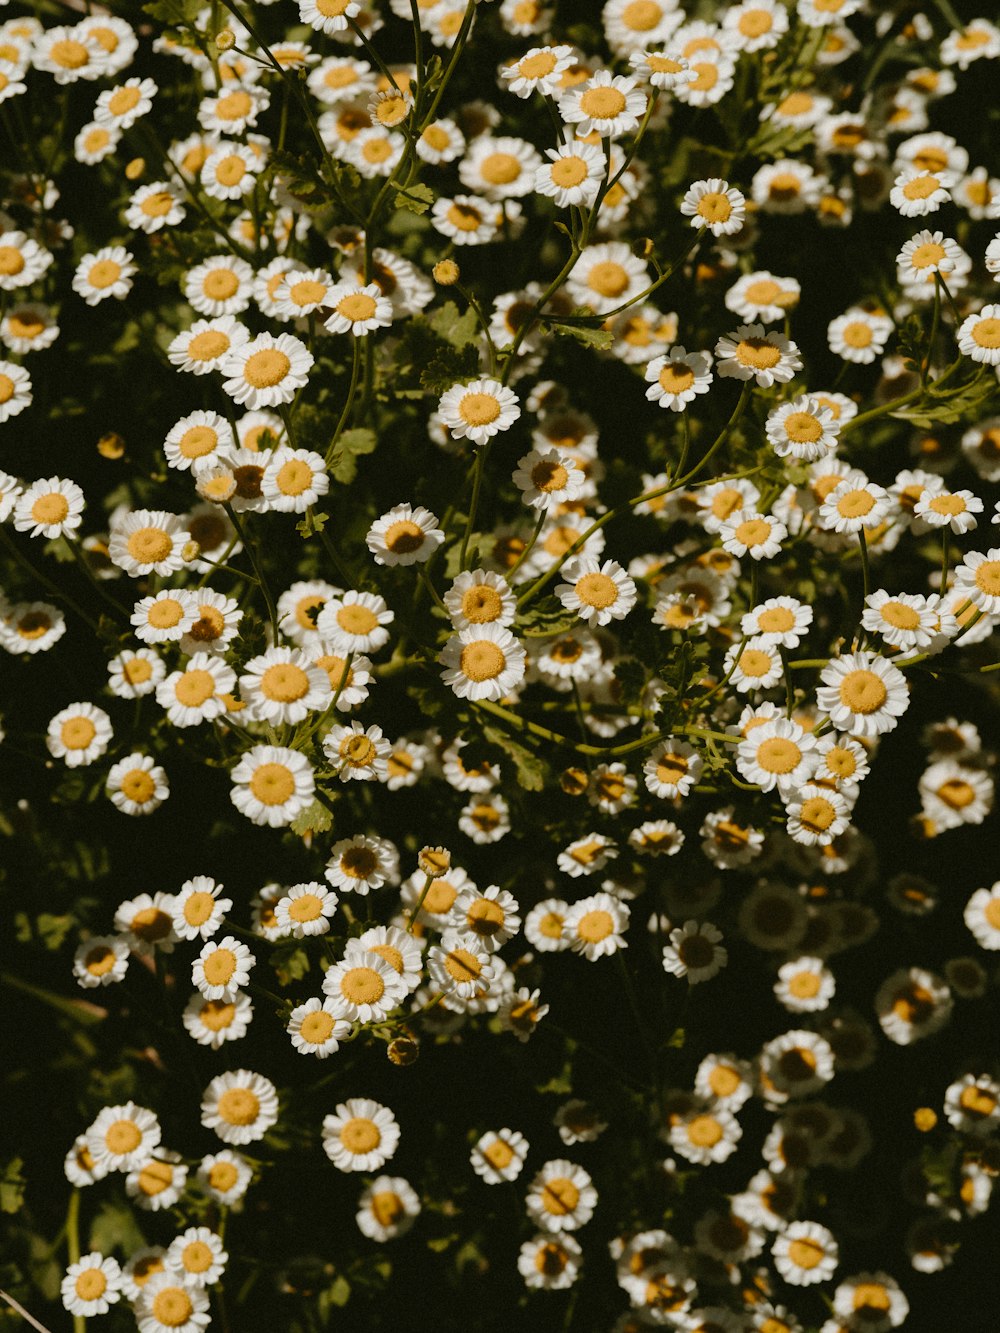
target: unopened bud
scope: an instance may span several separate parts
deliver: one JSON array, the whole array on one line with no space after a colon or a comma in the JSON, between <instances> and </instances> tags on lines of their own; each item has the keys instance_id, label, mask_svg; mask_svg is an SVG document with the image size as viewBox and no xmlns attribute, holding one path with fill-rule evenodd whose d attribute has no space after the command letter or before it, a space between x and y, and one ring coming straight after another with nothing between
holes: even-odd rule
<instances>
[{"instance_id":1,"label":"unopened bud","mask_svg":"<svg viewBox=\"0 0 1000 1333\"><path fill-rule=\"evenodd\" d=\"M235 34L230 30L226 29L217 34L215 44L218 50L223 52L232 48L235 44Z\"/></svg>"},{"instance_id":2,"label":"unopened bud","mask_svg":"<svg viewBox=\"0 0 1000 1333\"><path fill-rule=\"evenodd\" d=\"M586 771L576 767L569 767L561 774L560 781L561 789L567 794L573 796L580 796L586 792L589 781Z\"/></svg>"},{"instance_id":3,"label":"unopened bud","mask_svg":"<svg viewBox=\"0 0 1000 1333\"><path fill-rule=\"evenodd\" d=\"M451 866L451 856L450 851L442 847L424 847L418 855L418 866L423 873L433 879L439 878L446 874Z\"/></svg>"},{"instance_id":4,"label":"unopened bud","mask_svg":"<svg viewBox=\"0 0 1000 1333\"><path fill-rule=\"evenodd\" d=\"M414 1064L418 1058L420 1049L418 1040L410 1034L405 1034L393 1039L387 1046L387 1055L390 1062L397 1066L404 1067Z\"/></svg>"},{"instance_id":5,"label":"unopened bud","mask_svg":"<svg viewBox=\"0 0 1000 1333\"><path fill-rule=\"evenodd\" d=\"M652 239L648 237L638 237L632 244L632 252L638 259L648 260L653 254L655 249L655 245Z\"/></svg>"},{"instance_id":6,"label":"unopened bud","mask_svg":"<svg viewBox=\"0 0 1000 1333\"><path fill-rule=\"evenodd\" d=\"M125 166L124 173L129 182L139 179L145 171L146 164L145 159L140 156L129 161Z\"/></svg>"},{"instance_id":7,"label":"unopened bud","mask_svg":"<svg viewBox=\"0 0 1000 1333\"><path fill-rule=\"evenodd\" d=\"M460 277L460 270L458 265L453 259L444 259L435 264L432 271L435 282L442 286L451 286L458 282Z\"/></svg>"},{"instance_id":8,"label":"unopened bud","mask_svg":"<svg viewBox=\"0 0 1000 1333\"><path fill-rule=\"evenodd\" d=\"M201 548L198 542L192 539L185 543L181 550L181 558L185 563L189 563L197 559L201 552Z\"/></svg>"},{"instance_id":9,"label":"unopened bud","mask_svg":"<svg viewBox=\"0 0 1000 1333\"><path fill-rule=\"evenodd\" d=\"M97 444L97 451L103 457L110 460L117 460L124 456L125 450L125 440L115 432L108 432L100 438Z\"/></svg>"}]
</instances>

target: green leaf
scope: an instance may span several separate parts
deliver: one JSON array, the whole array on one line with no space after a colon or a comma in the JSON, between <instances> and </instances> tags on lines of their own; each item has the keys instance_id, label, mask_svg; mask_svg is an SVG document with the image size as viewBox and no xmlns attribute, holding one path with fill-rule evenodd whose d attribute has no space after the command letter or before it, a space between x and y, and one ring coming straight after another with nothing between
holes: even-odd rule
<instances>
[{"instance_id":1,"label":"green leaf","mask_svg":"<svg viewBox=\"0 0 1000 1333\"><path fill-rule=\"evenodd\" d=\"M340 1274L328 1290L328 1298L333 1306L342 1307L347 1304L351 1293L351 1285L344 1276Z\"/></svg>"},{"instance_id":2,"label":"green leaf","mask_svg":"<svg viewBox=\"0 0 1000 1333\"><path fill-rule=\"evenodd\" d=\"M566 324L554 321L551 325L553 332L559 335L571 337L582 345L603 349L611 348L614 340L614 335L612 331L603 327L593 328L584 325Z\"/></svg>"},{"instance_id":3,"label":"green leaf","mask_svg":"<svg viewBox=\"0 0 1000 1333\"><path fill-rule=\"evenodd\" d=\"M24 1201L24 1195L27 1182L22 1172L23 1162L22 1158L12 1158L5 1163L0 1180L0 1211L6 1214L13 1214L19 1211Z\"/></svg>"},{"instance_id":4,"label":"green leaf","mask_svg":"<svg viewBox=\"0 0 1000 1333\"><path fill-rule=\"evenodd\" d=\"M328 520L329 516L324 512L314 510L310 508L296 525L296 531L304 538L322 532Z\"/></svg>"},{"instance_id":5,"label":"green leaf","mask_svg":"<svg viewBox=\"0 0 1000 1333\"><path fill-rule=\"evenodd\" d=\"M514 763L517 782L523 788L530 791L539 791L544 789L547 772L547 765L538 755L500 729L490 726L483 728L483 735L486 740L502 750Z\"/></svg>"},{"instance_id":6,"label":"green leaf","mask_svg":"<svg viewBox=\"0 0 1000 1333\"><path fill-rule=\"evenodd\" d=\"M536 601L528 610L517 617L517 627L519 632L529 637L547 637L566 633L582 625L576 612L568 611L556 597L550 594Z\"/></svg>"},{"instance_id":7,"label":"green leaf","mask_svg":"<svg viewBox=\"0 0 1000 1333\"><path fill-rule=\"evenodd\" d=\"M292 822L290 826L292 832L300 836L315 833L323 833L329 830L333 824L332 814L324 804L317 800L313 800Z\"/></svg>"},{"instance_id":8,"label":"green leaf","mask_svg":"<svg viewBox=\"0 0 1000 1333\"><path fill-rule=\"evenodd\" d=\"M459 348L478 341L479 325L474 309L468 308L464 314L460 314L457 306L453 301L449 301L434 312L429 321L433 330L453 346Z\"/></svg>"},{"instance_id":9,"label":"green leaf","mask_svg":"<svg viewBox=\"0 0 1000 1333\"><path fill-rule=\"evenodd\" d=\"M405 209L418 215L426 213L435 200L435 193L428 187L420 182L404 187L392 181L392 186L397 192L395 202L396 209Z\"/></svg>"},{"instance_id":10,"label":"green leaf","mask_svg":"<svg viewBox=\"0 0 1000 1333\"><path fill-rule=\"evenodd\" d=\"M308 955L304 949L300 947L287 952L283 957L272 956L272 967L279 981L283 986L302 979L309 970L310 964Z\"/></svg>"},{"instance_id":11,"label":"green leaf","mask_svg":"<svg viewBox=\"0 0 1000 1333\"><path fill-rule=\"evenodd\" d=\"M932 391L926 393L920 401L911 407L902 408L890 414L893 418L907 421L919 429L929 429L934 426L958 423L966 419L977 420L993 409L986 404L997 395L996 381L989 375L978 375L953 392L936 398Z\"/></svg>"},{"instance_id":12,"label":"green leaf","mask_svg":"<svg viewBox=\"0 0 1000 1333\"><path fill-rule=\"evenodd\" d=\"M202 0L152 0L143 6L144 13L167 24L176 26L193 24L202 7Z\"/></svg>"},{"instance_id":13,"label":"green leaf","mask_svg":"<svg viewBox=\"0 0 1000 1333\"><path fill-rule=\"evenodd\" d=\"M90 1250L108 1254L118 1249L128 1254L144 1247L145 1240L136 1223L134 1210L125 1204L103 1202L91 1225L88 1244Z\"/></svg>"},{"instance_id":14,"label":"green leaf","mask_svg":"<svg viewBox=\"0 0 1000 1333\"><path fill-rule=\"evenodd\" d=\"M343 431L337 442L330 465L330 473L338 481L347 485L354 480L357 472L357 457L373 453L377 443L375 432L367 428L358 428Z\"/></svg>"}]
</instances>

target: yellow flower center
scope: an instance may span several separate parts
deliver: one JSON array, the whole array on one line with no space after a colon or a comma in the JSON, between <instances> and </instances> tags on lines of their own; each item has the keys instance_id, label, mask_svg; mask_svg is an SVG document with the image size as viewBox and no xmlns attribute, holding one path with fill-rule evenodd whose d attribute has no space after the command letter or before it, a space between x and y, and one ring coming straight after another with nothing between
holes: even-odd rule
<instances>
[{"instance_id":1,"label":"yellow flower center","mask_svg":"<svg viewBox=\"0 0 1000 1333\"><path fill-rule=\"evenodd\" d=\"M139 805L149 802L155 795L156 785L151 775L146 769L133 769L124 775L120 784L120 790L127 799Z\"/></svg>"},{"instance_id":2,"label":"yellow flower center","mask_svg":"<svg viewBox=\"0 0 1000 1333\"><path fill-rule=\"evenodd\" d=\"M530 80L540 79L552 73L556 66L557 61L555 55L550 51L543 51L533 55L523 58L517 66L518 74L523 78Z\"/></svg>"},{"instance_id":3,"label":"yellow flower center","mask_svg":"<svg viewBox=\"0 0 1000 1333\"><path fill-rule=\"evenodd\" d=\"M478 209L471 205L452 202L449 207L446 215L447 219L456 230L464 232L475 232L483 222L483 215Z\"/></svg>"},{"instance_id":4,"label":"yellow flower center","mask_svg":"<svg viewBox=\"0 0 1000 1333\"><path fill-rule=\"evenodd\" d=\"M773 19L768 10L748 10L740 15L738 26L742 35L750 39L755 39L771 31L773 24Z\"/></svg>"},{"instance_id":5,"label":"yellow flower center","mask_svg":"<svg viewBox=\"0 0 1000 1333\"><path fill-rule=\"evenodd\" d=\"M690 389L695 382L695 374L688 364L682 361L667 361L658 374L658 383L663 390L668 393L678 395Z\"/></svg>"},{"instance_id":6,"label":"yellow flower center","mask_svg":"<svg viewBox=\"0 0 1000 1333\"><path fill-rule=\"evenodd\" d=\"M79 750L86 749L94 739L96 732L95 725L88 717L78 716L67 720L62 725L60 731L60 738L64 746L70 750Z\"/></svg>"},{"instance_id":7,"label":"yellow flower center","mask_svg":"<svg viewBox=\"0 0 1000 1333\"><path fill-rule=\"evenodd\" d=\"M380 1191L372 1196L369 1206L372 1213L379 1225L386 1227L394 1227L405 1215L405 1208L401 1199L394 1191Z\"/></svg>"},{"instance_id":8,"label":"yellow flower center","mask_svg":"<svg viewBox=\"0 0 1000 1333\"><path fill-rule=\"evenodd\" d=\"M267 348L251 355L243 368L243 377L252 386L256 388L272 387L280 383L287 375L291 368L291 362L288 356L277 348Z\"/></svg>"},{"instance_id":9,"label":"yellow flower center","mask_svg":"<svg viewBox=\"0 0 1000 1333\"><path fill-rule=\"evenodd\" d=\"M572 1181L565 1177L554 1177L544 1183L541 1198L542 1206L551 1216L564 1217L572 1214L579 1204L580 1198L580 1191Z\"/></svg>"},{"instance_id":10,"label":"yellow flower center","mask_svg":"<svg viewBox=\"0 0 1000 1333\"><path fill-rule=\"evenodd\" d=\"M772 666L772 660L769 654L757 649L747 649L740 655L738 666L743 675L752 678L761 678L767 675Z\"/></svg>"},{"instance_id":11,"label":"yellow flower center","mask_svg":"<svg viewBox=\"0 0 1000 1333\"><path fill-rule=\"evenodd\" d=\"M833 805L825 798L816 796L810 798L802 804L800 819L803 826L810 830L817 832L825 832L835 822L836 814Z\"/></svg>"},{"instance_id":12,"label":"yellow flower center","mask_svg":"<svg viewBox=\"0 0 1000 1333\"><path fill-rule=\"evenodd\" d=\"M220 98L216 101L215 111L216 117L221 120L240 120L250 115L253 109L253 99L245 90L238 90Z\"/></svg>"},{"instance_id":13,"label":"yellow flower center","mask_svg":"<svg viewBox=\"0 0 1000 1333\"><path fill-rule=\"evenodd\" d=\"M337 613L337 620L339 627L349 634L360 636L369 634L378 627L378 617L370 610L361 604L353 603L340 608Z\"/></svg>"},{"instance_id":14,"label":"yellow flower center","mask_svg":"<svg viewBox=\"0 0 1000 1333\"><path fill-rule=\"evenodd\" d=\"M448 953L444 959L444 966L449 975L458 983L466 983L480 979L482 972L482 966L479 960L468 950L461 948L457 948Z\"/></svg>"},{"instance_id":15,"label":"yellow flower center","mask_svg":"<svg viewBox=\"0 0 1000 1333\"><path fill-rule=\"evenodd\" d=\"M256 799L266 806L274 806L283 804L293 796L295 791L294 776L287 766L279 763L266 763L259 766L255 771L249 782L249 789Z\"/></svg>"},{"instance_id":16,"label":"yellow flower center","mask_svg":"<svg viewBox=\"0 0 1000 1333\"><path fill-rule=\"evenodd\" d=\"M784 428L787 438L794 443L813 443L821 438L823 428L819 420L809 412L793 412L784 420Z\"/></svg>"},{"instance_id":17,"label":"yellow flower center","mask_svg":"<svg viewBox=\"0 0 1000 1333\"><path fill-rule=\"evenodd\" d=\"M486 156L479 165L480 174L487 183L494 185L502 185L509 184L517 180L521 173L521 164L513 154L497 152Z\"/></svg>"},{"instance_id":18,"label":"yellow flower center","mask_svg":"<svg viewBox=\"0 0 1000 1333\"><path fill-rule=\"evenodd\" d=\"M371 319L376 314L377 304L375 298L366 293L354 293L343 298L337 305L337 312L353 323L361 323Z\"/></svg>"},{"instance_id":19,"label":"yellow flower center","mask_svg":"<svg viewBox=\"0 0 1000 1333\"><path fill-rule=\"evenodd\" d=\"M732 1096L741 1085L742 1080L738 1071L729 1066L723 1065L717 1065L710 1072L708 1078L709 1087L715 1097L724 1098Z\"/></svg>"},{"instance_id":20,"label":"yellow flower center","mask_svg":"<svg viewBox=\"0 0 1000 1333\"><path fill-rule=\"evenodd\" d=\"M385 992L385 981L374 968L361 966L350 969L340 980L341 995L352 1004L361 1005L375 1005L381 1000Z\"/></svg>"},{"instance_id":21,"label":"yellow flower center","mask_svg":"<svg viewBox=\"0 0 1000 1333\"><path fill-rule=\"evenodd\" d=\"M243 1126L252 1124L257 1118L260 1112L260 1100L250 1088L232 1087L223 1092L217 1104L217 1111L221 1119L230 1125Z\"/></svg>"},{"instance_id":22,"label":"yellow flower center","mask_svg":"<svg viewBox=\"0 0 1000 1333\"><path fill-rule=\"evenodd\" d=\"M154 193L143 200L140 206L142 212L148 217L159 217L166 216L174 205L173 195L168 191L164 190Z\"/></svg>"},{"instance_id":23,"label":"yellow flower center","mask_svg":"<svg viewBox=\"0 0 1000 1333\"><path fill-rule=\"evenodd\" d=\"M168 1328L181 1327L187 1323L194 1309L190 1296L182 1286L164 1288L156 1294L152 1304L152 1312L155 1319Z\"/></svg>"},{"instance_id":24,"label":"yellow flower center","mask_svg":"<svg viewBox=\"0 0 1000 1333\"><path fill-rule=\"evenodd\" d=\"M91 266L88 275L88 280L91 286L97 289L102 290L113 285L121 275L121 267L116 261L105 259L97 262Z\"/></svg>"},{"instance_id":25,"label":"yellow flower center","mask_svg":"<svg viewBox=\"0 0 1000 1333\"><path fill-rule=\"evenodd\" d=\"M140 1169L138 1180L138 1184L141 1191L146 1197L155 1197L171 1186L173 1179L173 1170L170 1163L152 1160Z\"/></svg>"},{"instance_id":26,"label":"yellow flower center","mask_svg":"<svg viewBox=\"0 0 1000 1333\"><path fill-rule=\"evenodd\" d=\"M626 270L621 264L611 261L602 261L593 265L587 276L587 285L601 296L608 298L620 297L629 287L629 276Z\"/></svg>"},{"instance_id":27,"label":"yellow flower center","mask_svg":"<svg viewBox=\"0 0 1000 1333\"><path fill-rule=\"evenodd\" d=\"M200 361L207 361L217 359L230 349L230 339L226 334L218 330L208 329L196 335L190 342L187 349L187 355L189 359Z\"/></svg>"},{"instance_id":28,"label":"yellow flower center","mask_svg":"<svg viewBox=\"0 0 1000 1333\"><path fill-rule=\"evenodd\" d=\"M279 663L266 669L261 678L261 693L270 700L286 703L301 699L308 693L310 686L309 678L305 670L292 663Z\"/></svg>"},{"instance_id":29,"label":"yellow flower center","mask_svg":"<svg viewBox=\"0 0 1000 1333\"><path fill-rule=\"evenodd\" d=\"M699 199L697 206L697 214L711 224L727 221L732 215L732 205L726 194L721 192L708 192Z\"/></svg>"},{"instance_id":30,"label":"yellow flower center","mask_svg":"<svg viewBox=\"0 0 1000 1333\"><path fill-rule=\"evenodd\" d=\"M491 1166L498 1170L504 1170L515 1158L516 1154L509 1144L501 1138L497 1138L482 1150L483 1156Z\"/></svg>"},{"instance_id":31,"label":"yellow flower center","mask_svg":"<svg viewBox=\"0 0 1000 1333\"><path fill-rule=\"evenodd\" d=\"M756 518L742 521L735 530L736 540L749 548L764 544L771 535L771 526L767 521L761 518Z\"/></svg>"},{"instance_id":32,"label":"yellow flower center","mask_svg":"<svg viewBox=\"0 0 1000 1333\"><path fill-rule=\"evenodd\" d=\"M619 594L617 585L611 576L598 572L592 572L582 576L575 584L575 592L581 603L599 610L605 609L614 605L618 599Z\"/></svg>"},{"instance_id":33,"label":"yellow flower center","mask_svg":"<svg viewBox=\"0 0 1000 1333\"><path fill-rule=\"evenodd\" d=\"M69 502L61 492L53 492L40 497L33 503L31 513L36 523L47 525L58 524L65 520L69 512Z\"/></svg>"},{"instance_id":34,"label":"yellow flower center","mask_svg":"<svg viewBox=\"0 0 1000 1333\"><path fill-rule=\"evenodd\" d=\"M501 407L497 397L487 393L476 392L464 394L458 405L458 412L462 419L470 426L477 427L489 424L497 420L501 413Z\"/></svg>"},{"instance_id":35,"label":"yellow flower center","mask_svg":"<svg viewBox=\"0 0 1000 1333\"><path fill-rule=\"evenodd\" d=\"M571 188L578 185L585 180L588 174L588 168L586 162L581 157L562 157L551 164L549 171L550 177L553 183L560 188Z\"/></svg>"},{"instance_id":36,"label":"yellow flower center","mask_svg":"<svg viewBox=\"0 0 1000 1333\"><path fill-rule=\"evenodd\" d=\"M501 595L496 589L484 584L477 584L467 590L463 595L461 605L462 614L472 624L489 623L496 620L503 612L503 604Z\"/></svg>"},{"instance_id":37,"label":"yellow flower center","mask_svg":"<svg viewBox=\"0 0 1000 1333\"><path fill-rule=\"evenodd\" d=\"M753 337L739 341L736 350L736 359L741 365L750 367L758 371L771 369L779 363L781 356L779 348L775 346L765 337Z\"/></svg>"},{"instance_id":38,"label":"yellow flower center","mask_svg":"<svg viewBox=\"0 0 1000 1333\"><path fill-rule=\"evenodd\" d=\"M708 1148L714 1147L723 1137L723 1130L720 1124L712 1115L703 1114L695 1117L687 1124L686 1129L690 1142L697 1147Z\"/></svg>"},{"instance_id":39,"label":"yellow flower center","mask_svg":"<svg viewBox=\"0 0 1000 1333\"><path fill-rule=\"evenodd\" d=\"M112 1123L105 1131L105 1143L109 1151L115 1156L124 1155L134 1152L142 1142L142 1133L136 1124L130 1120L122 1119Z\"/></svg>"},{"instance_id":40,"label":"yellow flower center","mask_svg":"<svg viewBox=\"0 0 1000 1333\"><path fill-rule=\"evenodd\" d=\"M971 334L973 340L977 345L986 349L993 350L1000 348L1000 318L985 318L980 320L972 327Z\"/></svg>"},{"instance_id":41,"label":"yellow flower center","mask_svg":"<svg viewBox=\"0 0 1000 1333\"><path fill-rule=\"evenodd\" d=\"M85 955L84 964L86 971L90 974L97 977L105 975L113 969L116 959L114 950L107 946L97 946Z\"/></svg>"},{"instance_id":42,"label":"yellow flower center","mask_svg":"<svg viewBox=\"0 0 1000 1333\"><path fill-rule=\"evenodd\" d=\"M220 1193L226 1193L237 1183L239 1176L236 1166L230 1162L223 1160L212 1164L208 1174L208 1180L211 1187Z\"/></svg>"},{"instance_id":43,"label":"yellow flower center","mask_svg":"<svg viewBox=\"0 0 1000 1333\"><path fill-rule=\"evenodd\" d=\"M324 1010L317 1010L306 1015L301 1022L299 1034L302 1039L310 1044L321 1045L325 1043L333 1033L334 1025L334 1018L330 1013Z\"/></svg>"},{"instance_id":44,"label":"yellow flower center","mask_svg":"<svg viewBox=\"0 0 1000 1333\"><path fill-rule=\"evenodd\" d=\"M226 948L217 948L204 961L203 966L205 978L212 985L226 985L231 979L236 971L238 961L232 951Z\"/></svg>"},{"instance_id":45,"label":"yellow flower center","mask_svg":"<svg viewBox=\"0 0 1000 1333\"><path fill-rule=\"evenodd\" d=\"M619 89L607 86L600 86L585 90L580 97L580 108L587 117L597 120L610 120L620 115L627 107L627 99Z\"/></svg>"},{"instance_id":46,"label":"yellow flower center","mask_svg":"<svg viewBox=\"0 0 1000 1333\"><path fill-rule=\"evenodd\" d=\"M160 528L150 526L141 528L130 534L127 543L127 549L130 556L141 564L153 564L165 560L171 553L173 545L171 535Z\"/></svg>"},{"instance_id":47,"label":"yellow flower center","mask_svg":"<svg viewBox=\"0 0 1000 1333\"><path fill-rule=\"evenodd\" d=\"M88 64L90 59L89 52L83 43L68 39L55 42L49 50L49 56L53 63L67 69L79 69Z\"/></svg>"},{"instance_id":48,"label":"yellow flower center","mask_svg":"<svg viewBox=\"0 0 1000 1333\"><path fill-rule=\"evenodd\" d=\"M819 993L821 982L816 973L809 971L803 971L793 975L788 984L789 990L793 997L803 1000L812 999Z\"/></svg>"},{"instance_id":49,"label":"yellow flower center","mask_svg":"<svg viewBox=\"0 0 1000 1333\"><path fill-rule=\"evenodd\" d=\"M352 1154L361 1155L374 1151L381 1144L382 1135L378 1126L369 1118L353 1117L340 1130L340 1141L344 1148Z\"/></svg>"},{"instance_id":50,"label":"yellow flower center","mask_svg":"<svg viewBox=\"0 0 1000 1333\"><path fill-rule=\"evenodd\" d=\"M853 713L868 714L875 712L885 704L887 697L887 690L881 678L875 673L866 669L857 669L845 675L840 683L838 691L841 702Z\"/></svg>"},{"instance_id":51,"label":"yellow flower center","mask_svg":"<svg viewBox=\"0 0 1000 1333\"><path fill-rule=\"evenodd\" d=\"M505 669L506 659L501 649L492 640L478 640L463 646L460 658L460 670L468 679L478 682L495 679Z\"/></svg>"},{"instance_id":52,"label":"yellow flower center","mask_svg":"<svg viewBox=\"0 0 1000 1333\"><path fill-rule=\"evenodd\" d=\"M847 492L836 501L836 509L843 518L859 518L868 515L875 507L876 502L871 493L861 487Z\"/></svg>"},{"instance_id":53,"label":"yellow flower center","mask_svg":"<svg viewBox=\"0 0 1000 1333\"><path fill-rule=\"evenodd\" d=\"M0 276L15 276L25 269L25 262L22 252L16 247L4 244L0 249Z\"/></svg>"},{"instance_id":54,"label":"yellow flower center","mask_svg":"<svg viewBox=\"0 0 1000 1333\"><path fill-rule=\"evenodd\" d=\"M236 154L231 154L220 160L215 169L216 180L224 187L229 188L236 186L243 178L247 171L247 166L242 157Z\"/></svg>"},{"instance_id":55,"label":"yellow flower center","mask_svg":"<svg viewBox=\"0 0 1000 1333\"><path fill-rule=\"evenodd\" d=\"M215 680L208 670L195 669L186 671L175 684L174 691L177 701L186 707L195 708L201 707L215 693Z\"/></svg>"},{"instance_id":56,"label":"yellow flower center","mask_svg":"<svg viewBox=\"0 0 1000 1333\"><path fill-rule=\"evenodd\" d=\"M239 285L239 278L230 269L212 269L204 278L202 288L205 295L210 299L216 301L228 300L237 292Z\"/></svg>"},{"instance_id":57,"label":"yellow flower center","mask_svg":"<svg viewBox=\"0 0 1000 1333\"><path fill-rule=\"evenodd\" d=\"M85 1270L78 1275L75 1282L75 1288L76 1294L80 1300L89 1302L97 1299L103 1295L107 1287L107 1280L100 1268L91 1268Z\"/></svg>"},{"instance_id":58,"label":"yellow flower center","mask_svg":"<svg viewBox=\"0 0 1000 1333\"><path fill-rule=\"evenodd\" d=\"M601 909L586 912L580 919L576 928L577 937L588 943L597 943L613 935L615 930L614 919L608 911ZM560 932L562 923L560 918Z\"/></svg>"},{"instance_id":59,"label":"yellow flower center","mask_svg":"<svg viewBox=\"0 0 1000 1333\"><path fill-rule=\"evenodd\" d=\"M802 754L800 747L790 739L778 737L772 737L761 743L757 750L757 763L767 772L783 774L793 771L800 761Z\"/></svg>"},{"instance_id":60,"label":"yellow flower center","mask_svg":"<svg viewBox=\"0 0 1000 1333\"><path fill-rule=\"evenodd\" d=\"M909 200L921 200L929 198L940 188L940 183L937 177L932 174L928 174L917 177L903 185L902 194Z\"/></svg>"},{"instance_id":61,"label":"yellow flower center","mask_svg":"<svg viewBox=\"0 0 1000 1333\"><path fill-rule=\"evenodd\" d=\"M316 920L322 916L322 900L314 894L306 893L290 901L288 908L288 915L296 922L303 923Z\"/></svg>"}]
</instances>

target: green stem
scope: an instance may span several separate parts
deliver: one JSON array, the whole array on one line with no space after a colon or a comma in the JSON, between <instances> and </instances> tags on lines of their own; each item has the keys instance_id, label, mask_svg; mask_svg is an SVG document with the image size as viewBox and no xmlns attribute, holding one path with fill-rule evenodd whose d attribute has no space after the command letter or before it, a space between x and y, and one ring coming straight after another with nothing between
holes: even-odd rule
<instances>
[{"instance_id":1,"label":"green stem","mask_svg":"<svg viewBox=\"0 0 1000 1333\"><path fill-rule=\"evenodd\" d=\"M263 571L256 545L251 539L248 532L243 526L231 503L227 502L223 507L248 552L258 582L264 597L271 627L273 642L275 647L279 642L278 617L274 598Z\"/></svg>"},{"instance_id":2,"label":"green stem","mask_svg":"<svg viewBox=\"0 0 1000 1333\"><path fill-rule=\"evenodd\" d=\"M478 447L473 466L473 486L470 507L461 544L459 565L461 570L466 570L468 549L477 513L486 461L490 446L488 441L485 445Z\"/></svg>"},{"instance_id":3,"label":"green stem","mask_svg":"<svg viewBox=\"0 0 1000 1333\"><path fill-rule=\"evenodd\" d=\"M357 390L361 358L359 345L360 339L352 335L352 363L351 376L346 400L326 453L325 462L327 467L331 467L334 451L349 418L354 402Z\"/></svg>"},{"instance_id":4,"label":"green stem","mask_svg":"<svg viewBox=\"0 0 1000 1333\"><path fill-rule=\"evenodd\" d=\"M71 1193L68 1209L66 1223L68 1258L71 1265L79 1262L81 1255L79 1229L80 1195L79 1189L74 1188ZM86 1327L86 1321L85 1316L73 1314L73 1333L85 1333Z\"/></svg>"}]
</instances>

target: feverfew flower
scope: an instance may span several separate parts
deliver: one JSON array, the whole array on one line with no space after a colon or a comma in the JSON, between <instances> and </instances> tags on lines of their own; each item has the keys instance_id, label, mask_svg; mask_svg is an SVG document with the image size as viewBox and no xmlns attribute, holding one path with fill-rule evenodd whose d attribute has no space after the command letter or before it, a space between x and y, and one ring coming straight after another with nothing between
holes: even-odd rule
<instances>
[{"instance_id":1,"label":"feverfew flower","mask_svg":"<svg viewBox=\"0 0 1000 1333\"><path fill-rule=\"evenodd\" d=\"M691 225L697 229L707 229L716 237L732 235L742 230L746 218L745 199L739 190L729 186L728 182L717 178L694 182L685 194L680 206L681 214L691 218Z\"/></svg>"},{"instance_id":2,"label":"feverfew flower","mask_svg":"<svg viewBox=\"0 0 1000 1333\"><path fill-rule=\"evenodd\" d=\"M482 445L499 432L508 430L521 414L517 396L509 389L494 380L484 378L465 384L457 384L445 392L438 403L438 412L442 422L456 438L468 438L476 445Z\"/></svg>"},{"instance_id":3,"label":"feverfew flower","mask_svg":"<svg viewBox=\"0 0 1000 1333\"><path fill-rule=\"evenodd\" d=\"M717 373L722 377L732 377L744 381L754 380L759 387L788 382L803 365L796 344L782 335L767 331L762 324L740 325L733 333L718 340L714 353L718 360Z\"/></svg>"},{"instance_id":4,"label":"feverfew flower","mask_svg":"<svg viewBox=\"0 0 1000 1333\"><path fill-rule=\"evenodd\" d=\"M637 129L646 107L646 95L638 88L636 79L601 70L585 83L572 88L561 97L558 104L559 113L565 123L575 126L577 135L584 138L594 131L603 139L620 137Z\"/></svg>"}]
</instances>

